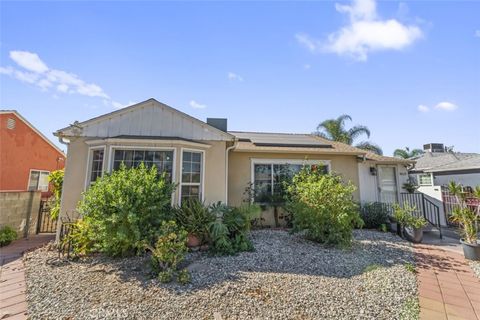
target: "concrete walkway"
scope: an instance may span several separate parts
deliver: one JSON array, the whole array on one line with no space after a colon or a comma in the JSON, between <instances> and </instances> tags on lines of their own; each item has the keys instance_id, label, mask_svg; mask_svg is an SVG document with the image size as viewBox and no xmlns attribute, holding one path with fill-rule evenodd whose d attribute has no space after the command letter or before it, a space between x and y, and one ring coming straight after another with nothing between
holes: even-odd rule
<instances>
[{"instance_id":1,"label":"concrete walkway","mask_svg":"<svg viewBox=\"0 0 480 320\"><path fill-rule=\"evenodd\" d=\"M50 234L42 234L40 235L32 236L28 239L21 239L15 241L9 245L0 249L0 319L6 319L10 320L19 319L27 319L27 312L25 275L25 271L22 257L24 252L42 245L54 239L54 235Z\"/></svg>"},{"instance_id":2,"label":"concrete walkway","mask_svg":"<svg viewBox=\"0 0 480 320\"><path fill-rule=\"evenodd\" d=\"M480 320L480 279L476 277L464 257L460 246L454 245L447 239L442 242L449 242L448 245L440 242L436 243L414 245L418 275L417 273L420 307L420 319L429 319L433 320L450 319L469 319Z\"/></svg>"}]
</instances>

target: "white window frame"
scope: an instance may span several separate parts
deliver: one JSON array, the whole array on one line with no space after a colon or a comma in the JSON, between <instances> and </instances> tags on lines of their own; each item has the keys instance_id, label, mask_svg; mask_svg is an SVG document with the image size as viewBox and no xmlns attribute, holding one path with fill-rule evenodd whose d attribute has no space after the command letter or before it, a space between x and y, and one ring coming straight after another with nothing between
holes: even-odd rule
<instances>
[{"instance_id":1,"label":"white window frame","mask_svg":"<svg viewBox=\"0 0 480 320\"><path fill-rule=\"evenodd\" d=\"M48 192L49 188L49 183L47 183L46 188L46 190L44 190L40 189L40 177L42 173L47 173L49 176L50 172L51 171L39 169L30 169L29 172L29 177L27 182L27 186L26 190L29 191L37 191ZM39 172L39 179L37 187L35 190L29 190L30 184L30 179L33 171Z\"/></svg>"},{"instance_id":2,"label":"white window frame","mask_svg":"<svg viewBox=\"0 0 480 320\"><path fill-rule=\"evenodd\" d=\"M433 186L434 184L433 177L433 173L419 173L417 176L418 185L421 186ZM428 175L430 176L430 181L432 181L428 184L422 184L421 182L421 178L419 177L424 176L425 176Z\"/></svg>"},{"instance_id":3,"label":"white window frame","mask_svg":"<svg viewBox=\"0 0 480 320\"><path fill-rule=\"evenodd\" d=\"M200 188L200 201L204 202L205 198L205 191L204 187L205 177L205 150L197 149L185 148L181 148L180 153L180 163L179 188L178 187L179 193L178 204L181 205L182 197L182 185L189 186L194 186L198 185ZM184 151L189 152L201 153L201 170L200 179L201 179L200 183L182 183L183 167L183 155Z\"/></svg>"},{"instance_id":4,"label":"white window frame","mask_svg":"<svg viewBox=\"0 0 480 320\"><path fill-rule=\"evenodd\" d=\"M96 146L90 147L88 148L87 163L87 167L85 177L85 183L84 190L88 189L92 182L90 181L92 165L93 165L93 151L98 150L103 150L103 155L102 172L102 176L105 171L106 153L106 145L101 145L103 146Z\"/></svg>"},{"instance_id":5,"label":"white window frame","mask_svg":"<svg viewBox=\"0 0 480 320\"><path fill-rule=\"evenodd\" d=\"M139 150L150 151L148 150L155 151L173 151L172 168L172 183L176 182L175 176L176 178L176 147L157 147L143 146L121 145L113 145L109 147L108 164L108 172L111 173L113 169L114 159L114 154L115 150Z\"/></svg>"},{"instance_id":6,"label":"white window frame","mask_svg":"<svg viewBox=\"0 0 480 320\"><path fill-rule=\"evenodd\" d=\"M251 158L251 181L252 189L255 190L255 165L260 164L266 164L272 166L271 171L271 178L272 192L273 194L274 178L273 169L273 165L283 165L287 164L296 165L323 165L327 166L328 173L331 173L331 160L320 160L322 159L317 160L287 159L277 159L255 158Z\"/></svg>"}]
</instances>

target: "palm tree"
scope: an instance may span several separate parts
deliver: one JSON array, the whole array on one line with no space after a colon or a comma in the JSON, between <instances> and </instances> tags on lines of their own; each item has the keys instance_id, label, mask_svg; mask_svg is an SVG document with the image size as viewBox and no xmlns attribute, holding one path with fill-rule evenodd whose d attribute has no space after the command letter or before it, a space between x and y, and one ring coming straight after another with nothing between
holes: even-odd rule
<instances>
[{"instance_id":1,"label":"palm tree","mask_svg":"<svg viewBox=\"0 0 480 320\"><path fill-rule=\"evenodd\" d=\"M365 134L369 139L370 135L370 130L365 126L361 125L357 125L347 130L345 127L345 121L348 120L352 121L351 116L345 114L340 116L336 119L329 119L322 122L317 126L317 130L314 134L332 141L336 141L352 145L355 139ZM370 142L365 141L354 145L358 148L370 151L380 155L384 154L382 150L378 145Z\"/></svg>"},{"instance_id":2,"label":"palm tree","mask_svg":"<svg viewBox=\"0 0 480 320\"><path fill-rule=\"evenodd\" d=\"M393 154L395 158L396 157L399 158L408 159L414 157L415 157L424 153L423 150L419 149L414 149L410 151L409 147L405 147L405 149L396 149Z\"/></svg>"}]
</instances>

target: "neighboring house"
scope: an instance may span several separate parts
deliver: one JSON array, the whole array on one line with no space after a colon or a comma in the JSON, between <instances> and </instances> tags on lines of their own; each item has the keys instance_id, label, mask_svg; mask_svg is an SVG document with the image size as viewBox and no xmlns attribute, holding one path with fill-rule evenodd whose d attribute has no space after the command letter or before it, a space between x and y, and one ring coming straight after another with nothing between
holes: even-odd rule
<instances>
[{"instance_id":1,"label":"neighboring house","mask_svg":"<svg viewBox=\"0 0 480 320\"><path fill-rule=\"evenodd\" d=\"M454 181L466 187L474 187L480 184L480 154L472 153L450 152L446 151L443 144L434 143L424 145L424 149L425 153L414 158L416 162L414 167L410 171L410 175L416 179L418 186L423 187L446 186L450 181Z\"/></svg>"},{"instance_id":2,"label":"neighboring house","mask_svg":"<svg viewBox=\"0 0 480 320\"><path fill-rule=\"evenodd\" d=\"M354 196L357 201L397 201L402 185L407 176L406 167L413 161L378 156L345 144L328 140L308 134L263 133L227 131L227 119L207 119L206 123L159 102L152 98L141 103L58 130L55 134L64 143L68 144L68 156L64 181L61 215L74 216L76 206L81 197L81 193L102 174L117 169L122 162L129 166L135 166L142 162L156 166L178 185L173 201L176 205L186 198L197 198L208 203L220 201L234 206L248 200L244 192L251 183L255 189L274 193L280 172L285 169L296 173L304 164L322 166L322 170L337 172L357 186Z\"/></svg>"},{"instance_id":3,"label":"neighboring house","mask_svg":"<svg viewBox=\"0 0 480 320\"><path fill-rule=\"evenodd\" d=\"M39 190L43 193L48 192L48 174L52 171L63 168L64 166L66 155L46 137L16 111L12 110L0 110L0 192L13 191L32 191Z\"/></svg>"}]
</instances>

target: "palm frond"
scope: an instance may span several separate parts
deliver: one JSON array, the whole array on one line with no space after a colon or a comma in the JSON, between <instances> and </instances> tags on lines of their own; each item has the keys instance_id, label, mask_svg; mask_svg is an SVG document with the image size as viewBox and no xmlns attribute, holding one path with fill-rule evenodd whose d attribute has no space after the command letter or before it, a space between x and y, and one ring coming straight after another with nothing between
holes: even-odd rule
<instances>
[{"instance_id":1,"label":"palm frond","mask_svg":"<svg viewBox=\"0 0 480 320\"><path fill-rule=\"evenodd\" d=\"M410 155L406 150L402 149L396 149L393 154L395 158L396 157L399 158L407 159L411 156Z\"/></svg>"},{"instance_id":2,"label":"palm frond","mask_svg":"<svg viewBox=\"0 0 480 320\"><path fill-rule=\"evenodd\" d=\"M380 146L377 145L371 142L369 142L365 141L358 144L355 146L358 148L369 151L375 153L379 155L383 155L383 151Z\"/></svg>"},{"instance_id":3,"label":"palm frond","mask_svg":"<svg viewBox=\"0 0 480 320\"><path fill-rule=\"evenodd\" d=\"M358 137L365 134L368 137L366 138L370 138L370 131L368 127L361 125L357 125L348 130L349 135L352 140L352 142Z\"/></svg>"}]
</instances>

